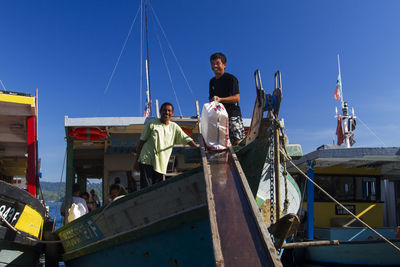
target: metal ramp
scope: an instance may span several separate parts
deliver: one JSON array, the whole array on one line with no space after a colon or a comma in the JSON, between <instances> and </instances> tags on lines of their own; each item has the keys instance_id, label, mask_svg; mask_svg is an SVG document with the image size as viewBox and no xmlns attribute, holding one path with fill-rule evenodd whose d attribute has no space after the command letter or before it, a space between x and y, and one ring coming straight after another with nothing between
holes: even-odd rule
<instances>
[{"instance_id":1,"label":"metal ramp","mask_svg":"<svg viewBox=\"0 0 400 267\"><path fill-rule=\"evenodd\" d=\"M200 137L201 150L204 173L207 190L207 197L216 266L282 266L281 262L271 239L268 231L263 221L239 162L234 151L231 146L228 150L219 153L206 151L202 137Z\"/></svg>"}]
</instances>

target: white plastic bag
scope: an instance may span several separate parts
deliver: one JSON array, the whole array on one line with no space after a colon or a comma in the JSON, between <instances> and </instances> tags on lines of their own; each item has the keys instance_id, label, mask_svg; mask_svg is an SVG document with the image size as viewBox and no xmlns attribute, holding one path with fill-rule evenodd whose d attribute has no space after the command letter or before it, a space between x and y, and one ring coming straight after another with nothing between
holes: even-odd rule
<instances>
[{"instance_id":1,"label":"white plastic bag","mask_svg":"<svg viewBox=\"0 0 400 267\"><path fill-rule=\"evenodd\" d=\"M229 120L227 112L225 108L222 103L218 103L217 100L209 103L204 104L203 107L201 117L201 132L206 143L209 149L214 150L223 150L227 148L230 144L229 135Z\"/></svg>"},{"instance_id":2,"label":"white plastic bag","mask_svg":"<svg viewBox=\"0 0 400 267\"><path fill-rule=\"evenodd\" d=\"M86 209L81 202L77 204L73 203L71 207L68 212L67 222L69 223L70 222L82 216L87 213Z\"/></svg>"}]
</instances>

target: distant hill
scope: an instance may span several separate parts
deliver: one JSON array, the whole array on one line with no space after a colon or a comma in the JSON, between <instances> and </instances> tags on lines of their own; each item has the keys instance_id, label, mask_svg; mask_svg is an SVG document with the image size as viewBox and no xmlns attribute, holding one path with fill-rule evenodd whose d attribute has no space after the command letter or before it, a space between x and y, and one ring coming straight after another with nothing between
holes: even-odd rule
<instances>
[{"instance_id":1,"label":"distant hill","mask_svg":"<svg viewBox=\"0 0 400 267\"><path fill-rule=\"evenodd\" d=\"M65 182L60 183L58 182L49 182L41 181L40 184L42 189L43 195L45 201L60 201L64 198L65 194ZM102 188L100 183L93 183L87 185L87 191L90 192L90 190L94 189L97 195L101 198L102 192Z\"/></svg>"}]
</instances>

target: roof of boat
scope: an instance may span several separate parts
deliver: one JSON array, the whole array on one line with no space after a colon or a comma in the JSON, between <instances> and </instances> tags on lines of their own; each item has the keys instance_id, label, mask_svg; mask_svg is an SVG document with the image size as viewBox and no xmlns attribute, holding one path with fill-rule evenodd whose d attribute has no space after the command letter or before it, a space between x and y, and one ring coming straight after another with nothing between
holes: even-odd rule
<instances>
[{"instance_id":1,"label":"roof of boat","mask_svg":"<svg viewBox=\"0 0 400 267\"><path fill-rule=\"evenodd\" d=\"M134 125L141 125L149 120L154 118L150 117L97 117L75 118L70 118L67 116L65 116L65 124L64 122L65 127L102 127L113 126L120 127ZM197 123L198 120L196 116L177 116L172 118L172 121L180 122L185 123ZM251 119L244 118L243 123L245 127L250 127Z\"/></svg>"},{"instance_id":2,"label":"roof of boat","mask_svg":"<svg viewBox=\"0 0 400 267\"><path fill-rule=\"evenodd\" d=\"M356 174L358 169L362 175L368 172L372 174L379 174L389 176L400 175L400 147L367 147L345 148L327 146L323 146L316 150L307 154L298 160L293 162L304 171L308 168L307 164L310 160L315 162L315 169L321 171L321 170L330 168L330 172L334 173L341 172L342 174L348 170L352 169L351 173ZM291 171L296 173L299 172L292 167L290 167Z\"/></svg>"}]
</instances>

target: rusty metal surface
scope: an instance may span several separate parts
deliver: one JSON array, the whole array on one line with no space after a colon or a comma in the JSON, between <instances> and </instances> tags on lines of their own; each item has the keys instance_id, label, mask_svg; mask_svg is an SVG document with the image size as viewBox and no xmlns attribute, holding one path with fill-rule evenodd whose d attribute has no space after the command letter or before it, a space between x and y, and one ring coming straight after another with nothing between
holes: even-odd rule
<instances>
[{"instance_id":1,"label":"rusty metal surface","mask_svg":"<svg viewBox=\"0 0 400 267\"><path fill-rule=\"evenodd\" d=\"M207 152L207 160L209 164L211 172L212 191L214 196L216 216L221 245L225 266L274 266L270 259L269 253L258 227L251 208L248 202L247 198L238 178L229 156L228 151L217 153Z\"/></svg>"}]
</instances>

